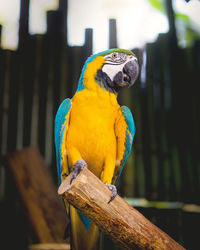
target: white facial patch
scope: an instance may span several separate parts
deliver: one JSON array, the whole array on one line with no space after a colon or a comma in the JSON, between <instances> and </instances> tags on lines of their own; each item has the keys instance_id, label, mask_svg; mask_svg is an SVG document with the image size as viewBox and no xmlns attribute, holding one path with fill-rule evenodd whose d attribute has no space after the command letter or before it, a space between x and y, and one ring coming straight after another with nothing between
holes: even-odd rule
<instances>
[{"instance_id":1,"label":"white facial patch","mask_svg":"<svg viewBox=\"0 0 200 250\"><path fill-rule=\"evenodd\" d=\"M112 82L114 78L114 77L118 72L123 70L123 67L125 63L124 63L120 65L106 64L102 67L102 71L106 73L109 77L111 80Z\"/></svg>"},{"instance_id":2,"label":"white facial patch","mask_svg":"<svg viewBox=\"0 0 200 250\"><path fill-rule=\"evenodd\" d=\"M133 55L129 55L131 56L127 56L127 60L121 64L115 64L115 62L110 62L110 61L103 65L102 70L104 72L108 75L112 82L115 76L119 71L123 71L123 69L124 65L128 62L136 59L137 61L137 58ZM105 58L106 60L106 57Z\"/></svg>"}]
</instances>

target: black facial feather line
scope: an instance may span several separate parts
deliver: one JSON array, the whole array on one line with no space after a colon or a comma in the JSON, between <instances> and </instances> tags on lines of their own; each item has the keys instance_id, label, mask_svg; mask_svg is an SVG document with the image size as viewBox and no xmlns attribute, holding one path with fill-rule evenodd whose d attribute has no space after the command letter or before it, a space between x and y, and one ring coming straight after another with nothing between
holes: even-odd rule
<instances>
[{"instance_id":1,"label":"black facial feather line","mask_svg":"<svg viewBox=\"0 0 200 250\"><path fill-rule=\"evenodd\" d=\"M113 93L117 93L119 91L120 87L115 85L111 80L109 76L104 72L100 69L99 71L98 69L95 79L101 87L105 88L104 89L109 91Z\"/></svg>"}]
</instances>

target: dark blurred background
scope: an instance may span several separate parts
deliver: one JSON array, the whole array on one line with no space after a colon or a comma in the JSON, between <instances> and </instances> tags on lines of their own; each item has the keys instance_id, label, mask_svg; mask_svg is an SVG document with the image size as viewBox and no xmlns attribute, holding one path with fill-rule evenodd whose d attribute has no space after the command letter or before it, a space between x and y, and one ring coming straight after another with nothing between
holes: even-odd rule
<instances>
[{"instance_id":1,"label":"dark blurred background","mask_svg":"<svg viewBox=\"0 0 200 250\"><path fill-rule=\"evenodd\" d=\"M0 28L0 36L2 43L0 50L0 152L1 156L29 146L37 147L43 156L55 183L57 184L56 164L53 132L55 115L61 101L67 97L71 98L75 92L81 69L86 58L99 49L103 49L126 46L125 49L130 49L138 56L141 70L139 78L133 87L122 91L119 96L119 103L131 107L136 126L136 133L131 154L118 184L119 194L125 198L148 218L186 248L191 249L198 249L200 216L200 99L199 91L200 77L200 22L196 24L192 17L191 6L194 5L194 17L200 13L200 2L196 0L180 0L185 7L185 13L173 8L173 4L178 1L166 0L146 0L146 4L166 19L166 32L151 36L151 40L144 39L140 46L130 40L138 34L131 21L127 24L129 36L125 36L125 43L120 36L123 26L115 15L106 18L102 15L102 23L106 22L108 34L103 36L101 45L100 35L94 40L94 33L98 31L90 28L84 30L84 45L72 45L69 29L73 30L73 24L69 27L67 17L71 10L67 0L58 0L56 9L46 11L46 31L42 34L34 34L29 32L30 6L35 1L21 0L19 7L19 33L16 50L6 47L6 40L3 36L4 25L0 10L0 20L2 24ZM15 241L15 248L26 249L30 243L34 242L29 225L20 203L15 188L3 163L0 164L0 228L2 232L0 236L1 241ZM148 15L140 29L140 33L155 32L154 25L148 26L154 15ZM131 3L127 1L103 1L111 6ZM143 7L132 10L142 15ZM11 200L8 195L11 189L15 190ZM77 13L77 23L82 22L81 17ZM0 8L4 5L0 1ZM187 15L187 8L191 10ZM125 10L122 15L127 15ZM85 8L91 8L88 4Z\"/></svg>"}]
</instances>

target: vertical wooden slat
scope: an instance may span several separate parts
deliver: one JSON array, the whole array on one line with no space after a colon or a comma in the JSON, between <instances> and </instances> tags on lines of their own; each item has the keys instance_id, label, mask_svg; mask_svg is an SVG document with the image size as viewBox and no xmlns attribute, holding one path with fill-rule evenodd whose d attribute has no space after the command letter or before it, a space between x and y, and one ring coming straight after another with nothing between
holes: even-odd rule
<instances>
[{"instance_id":1,"label":"vertical wooden slat","mask_svg":"<svg viewBox=\"0 0 200 250\"><path fill-rule=\"evenodd\" d=\"M21 86L23 90L23 146L27 146L30 145L31 135L31 126L32 108L33 92L34 72L35 62L34 64L35 48L35 44L33 38L28 34L29 18L29 7L30 1L28 0L21 0L20 5L20 10L19 33L19 46L20 62L19 60L20 66L20 78Z\"/></svg>"},{"instance_id":2,"label":"vertical wooden slat","mask_svg":"<svg viewBox=\"0 0 200 250\"><path fill-rule=\"evenodd\" d=\"M4 99L5 82L6 65L6 55L4 50L0 49L0 67L1 71L0 78L0 152L2 152L2 146L3 126L3 119L4 105L3 107Z\"/></svg>"},{"instance_id":3,"label":"vertical wooden slat","mask_svg":"<svg viewBox=\"0 0 200 250\"><path fill-rule=\"evenodd\" d=\"M193 182L191 178L190 162L189 155L191 146L191 141L193 134L193 130L191 127L191 114L192 92L192 88L188 88L189 77L188 76L188 70L185 64L184 56L181 50L179 50L179 59L177 71L178 71L174 77L177 82L176 86L176 94L179 98L176 104L174 99L175 109L178 113L177 128L178 149L179 149L181 164L181 171L183 183L182 188L182 200L189 200L193 199L191 194L193 186ZM181 93L180 91L180 87L178 84L178 80L181 81ZM185 132L187 131L192 131L189 133Z\"/></svg>"},{"instance_id":4,"label":"vertical wooden slat","mask_svg":"<svg viewBox=\"0 0 200 250\"><path fill-rule=\"evenodd\" d=\"M145 186L146 190L145 191L147 199L151 199L152 189L151 181L152 177L152 169L151 163L149 146L150 142L149 133L149 126L148 107L148 100L147 89L141 89L141 94L140 92L141 101L142 115L141 113L142 121L142 135L143 153L143 158L145 170L145 181L146 185Z\"/></svg>"},{"instance_id":5,"label":"vertical wooden slat","mask_svg":"<svg viewBox=\"0 0 200 250\"><path fill-rule=\"evenodd\" d=\"M109 19L109 48L117 48L117 28L116 19Z\"/></svg>"},{"instance_id":6,"label":"vertical wooden slat","mask_svg":"<svg viewBox=\"0 0 200 250\"><path fill-rule=\"evenodd\" d=\"M73 54L74 47L68 47L67 50L67 55L68 59L66 63L66 68L68 72L67 82L65 83L67 86L66 92L66 96L69 98L72 98L73 95L75 90L73 90L77 87L77 83L75 82L74 81L74 65L73 67L74 63L73 64L74 60L74 52ZM75 88L74 86L75 84Z\"/></svg>"},{"instance_id":7,"label":"vertical wooden slat","mask_svg":"<svg viewBox=\"0 0 200 250\"><path fill-rule=\"evenodd\" d=\"M91 29L87 28L86 30L85 28L85 42L83 47L83 51L81 61L82 66L84 64L86 59L90 56L92 55L93 47L93 29Z\"/></svg>"},{"instance_id":8,"label":"vertical wooden slat","mask_svg":"<svg viewBox=\"0 0 200 250\"><path fill-rule=\"evenodd\" d=\"M47 37L46 35L42 38L41 45L41 63L38 74L38 92L39 104L38 123L38 145L41 153L44 155L45 149L45 143L46 135L45 131L46 127L46 118L47 112L46 114L47 102L47 96L49 80L48 68L49 58L49 50Z\"/></svg>"},{"instance_id":9,"label":"vertical wooden slat","mask_svg":"<svg viewBox=\"0 0 200 250\"><path fill-rule=\"evenodd\" d=\"M173 7L173 3L172 5L173 1L171 0L165 0L165 5L166 13L168 18L169 28L169 35L170 37L169 42L172 50L177 47L177 39L176 32L175 21Z\"/></svg>"},{"instance_id":10,"label":"vertical wooden slat","mask_svg":"<svg viewBox=\"0 0 200 250\"><path fill-rule=\"evenodd\" d=\"M31 142L31 126L32 112L33 92L33 87L35 71L35 42L34 37L29 37L29 41L28 39L21 50L20 48L21 64L21 81L23 88L23 134L23 146L29 146Z\"/></svg>"},{"instance_id":11,"label":"vertical wooden slat","mask_svg":"<svg viewBox=\"0 0 200 250\"><path fill-rule=\"evenodd\" d=\"M79 79L81 72L82 66L81 61L82 47L80 46L73 46L75 47L71 47L70 52L71 72L70 70L71 74L71 83L69 84L72 84L72 92L70 96L71 97L73 96L77 88Z\"/></svg>"},{"instance_id":12,"label":"vertical wooden slat","mask_svg":"<svg viewBox=\"0 0 200 250\"><path fill-rule=\"evenodd\" d=\"M141 73L143 76L140 75L137 81L132 88L132 104L133 116L135 121L136 129L136 133L133 145L133 149L135 152L135 162L136 166L135 169L136 173L135 184L136 197L146 197L146 185L145 178L146 178L144 162L143 147L142 139L143 133L143 122L142 118L143 108L141 104L141 93L142 89L146 86L146 82L142 82L146 79L147 75L147 71L146 73L147 68L144 63L143 59L140 55L139 51L135 50L133 52L135 53L139 60L140 69Z\"/></svg>"},{"instance_id":13,"label":"vertical wooden slat","mask_svg":"<svg viewBox=\"0 0 200 250\"><path fill-rule=\"evenodd\" d=\"M191 141L192 134L187 132L191 131L191 108L190 106L191 102L190 97L191 99L191 90L188 86L188 72L184 60L183 54L181 50L177 49L173 54L170 61L172 76L172 92L173 116L172 118L174 122L173 125L173 132L174 140L177 145L179 155L181 170L181 181L182 181L181 185L182 201L188 201L192 198L191 194L191 190L192 186L191 185L188 161L188 152L190 151Z\"/></svg>"},{"instance_id":14,"label":"vertical wooden slat","mask_svg":"<svg viewBox=\"0 0 200 250\"><path fill-rule=\"evenodd\" d=\"M188 166L187 167L188 177L190 185L190 196L191 202L196 203L198 199L197 198L196 193L198 189L198 170L197 172L198 167L197 156L195 156L195 150L197 153L198 149L198 148L195 142L195 137L198 136L198 131L196 134L195 130L195 126L196 120L194 116L194 112L195 110L194 105L194 101L196 97L196 93L194 93L195 85L196 85L195 80L193 76L190 72L193 66L191 54L191 50L192 49L188 48L183 50L183 54L184 62L186 70L184 71L185 81L185 99L187 96L187 107L185 108L184 109L187 115L187 122L185 122L189 132L191 133L188 133L188 138L186 142L187 158L187 162ZM188 83L190 84L190 88L188 90Z\"/></svg>"},{"instance_id":15,"label":"vertical wooden slat","mask_svg":"<svg viewBox=\"0 0 200 250\"><path fill-rule=\"evenodd\" d=\"M4 99L5 81L6 66L5 61L6 63L5 51L3 51L0 47L0 72L1 70L0 77L0 156L3 152L3 131L3 127L4 109ZM4 168L3 168L0 163L0 201L4 198L5 186L5 172ZM1 206L0 208L0 213L2 213Z\"/></svg>"},{"instance_id":16,"label":"vertical wooden slat","mask_svg":"<svg viewBox=\"0 0 200 250\"><path fill-rule=\"evenodd\" d=\"M61 74L61 64L63 52L66 50L67 26L66 20L67 6L67 1L65 0L60 0L59 3L59 9L56 11L49 11L47 14L47 30L48 40L50 41L49 46L50 46L50 50L49 52L52 57L52 62L50 59L51 64L50 67L52 67L52 72L53 94L54 105L53 110L53 114L54 116L56 112L60 101L60 96Z\"/></svg>"},{"instance_id":17,"label":"vertical wooden slat","mask_svg":"<svg viewBox=\"0 0 200 250\"><path fill-rule=\"evenodd\" d=\"M48 33L49 41L51 41L49 44L49 56L50 54L49 61L49 70L51 73L50 86L49 86L52 90L51 97L52 95L52 113L48 115L49 123L47 124L49 128L50 138L49 142L47 143L51 145L51 150L53 149L51 160L52 158L55 163L55 159L54 140L53 141L54 135L53 131L54 125L54 120L56 112L60 103L60 97L61 75L61 62L62 52L64 48L62 41L63 41L62 37L63 33L61 31L63 17L62 19L62 12L58 11L50 11L49 10L47 19L48 21ZM53 175L56 176L56 171L55 164L52 168Z\"/></svg>"},{"instance_id":18,"label":"vertical wooden slat","mask_svg":"<svg viewBox=\"0 0 200 250\"><path fill-rule=\"evenodd\" d=\"M156 199L157 201L159 194L159 178L162 176L159 176L160 170L162 171L162 166L159 161L160 153L160 148L161 146L158 140L158 135L161 128L161 123L159 113L160 115L161 101L161 96L160 85L162 84L160 74L160 67L159 63L160 63L159 53L157 53L158 48L156 43L147 45L148 50L147 51L147 81L146 86L148 98L147 105L147 114L149 118L148 123L149 121L149 138L150 148L149 146L150 154L150 159L151 163L150 167L151 175L151 185L152 191L151 198L152 200ZM148 174L147 177L148 179Z\"/></svg>"},{"instance_id":19,"label":"vertical wooden slat","mask_svg":"<svg viewBox=\"0 0 200 250\"><path fill-rule=\"evenodd\" d=\"M138 197L145 197L145 172L143 159L142 146L142 139L141 141L143 131L142 130L142 117L141 119L142 111L141 106L139 101L140 97L140 88L139 84L135 84L133 92L132 90L132 97L133 99L132 104L134 104L132 108L133 115L135 123L136 128L136 132L133 144L133 148L135 159L135 165L136 165L135 169L136 173L135 184L135 196Z\"/></svg>"},{"instance_id":20,"label":"vertical wooden slat","mask_svg":"<svg viewBox=\"0 0 200 250\"><path fill-rule=\"evenodd\" d=\"M1 47L1 35L2 29L2 25L0 25L0 49Z\"/></svg>"},{"instance_id":21,"label":"vertical wooden slat","mask_svg":"<svg viewBox=\"0 0 200 250\"><path fill-rule=\"evenodd\" d=\"M61 37L64 49L67 45L67 27L68 29L67 24L67 18L68 4L68 0L59 0L59 7L58 11L59 9L60 19L60 24L61 22L59 29L60 27Z\"/></svg>"},{"instance_id":22,"label":"vertical wooden slat","mask_svg":"<svg viewBox=\"0 0 200 250\"><path fill-rule=\"evenodd\" d=\"M155 128L156 124L155 116L156 114L156 109L155 105L159 106L159 97L158 93L159 93L158 83L159 75L158 77L159 71L159 66L157 60L156 62L156 57L155 53L156 49L156 44L147 44L146 49L146 77L143 79L147 82L142 83L140 91L141 118L142 134L141 140L142 146L143 157L145 172L145 191L146 195L145 196L149 199L153 199L157 198L157 186L158 184L156 179L158 175L158 171L159 169L157 153L156 130ZM156 90L156 100L158 100L158 103L155 103L155 99L151 99L154 94Z\"/></svg>"},{"instance_id":23,"label":"vertical wooden slat","mask_svg":"<svg viewBox=\"0 0 200 250\"><path fill-rule=\"evenodd\" d=\"M3 95L2 102L2 134L1 149L1 153L5 153L7 150L7 146L8 122L8 118L9 100L10 80L10 75L11 55L11 51L6 50L5 53L5 59L4 63L5 67L4 79L4 83L2 95Z\"/></svg>"},{"instance_id":24,"label":"vertical wooden slat","mask_svg":"<svg viewBox=\"0 0 200 250\"><path fill-rule=\"evenodd\" d=\"M7 152L11 152L16 150L17 140L17 128L18 112L19 92L19 55L18 51L16 51L11 53L10 66L10 73L9 71L10 77L9 99L8 118L8 124L7 143Z\"/></svg>"},{"instance_id":25,"label":"vertical wooden slat","mask_svg":"<svg viewBox=\"0 0 200 250\"><path fill-rule=\"evenodd\" d=\"M31 130L31 145L35 147L39 145L39 140L43 139L39 136L38 136L39 118L39 112L42 108L43 107L39 108L39 99L40 93L39 88L45 84L45 82L43 81L39 81L41 80L40 75L43 70L42 60L44 55L43 52L45 51L45 47L44 49L43 44L45 36L43 35L34 35L35 45L35 71L33 85L33 98L32 107Z\"/></svg>"},{"instance_id":26,"label":"vertical wooden slat","mask_svg":"<svg viewBox=\"0 0 200 250\"><path fill-rule=\"evenodd\" d=\"M195 188L196 192L200 193L200 161L199 157L200 139L200 133L199 129L200 125L200 115L199 117L200 111L200 102L199 93L198 89L199 89L200 69L200 40L199 42L198 40L194 42L194 45L192 49L192 57L193 67L190 74L190 80L193 84L193 90L192 107L193 113L192 111L193 121L193 136L194 134L193 141L193 158L195 162L194 177L195 175ZM200 200L199 200L196 195L196 201L199 205L200 204Z\"/></svg>"},{"instance_id":27,"label":"vertical wooden slat","mask_svg":"<svg viewBox=\"0 0 200 250\"><path fill-rule=\"evenodd\" d=\"M164 169L166 177L164 183L166 192L166 196L165 196L167 200L178 200L178 191L179 187L178 179L180 179L180 171L179 173L180 167L178 163L173 162L173 150L174 146L173 141L171 134L171 130L173 126L173 122L171 118L172 111L171 94L171 75L169 63L170 48L171 48L169 41L170 37L169 34L160 34L159 37L160 38L159 49L161 57L162 71L163 86L162 90L162 94L163 102L162 100L163 126L164 130L163 139L163 146L165 158L164 165Z\"/></svg>"},{"instance_id":28,"label":"vertical wooden slat","mask_svg":"<svg viewBox=\"0 0 200 250\"><path fill-rule=\"evenodd\" d=\"M60 84L61 82L60 91L60 100L56 100L59 102L56 104L60 104L67 95L67 88L69 84L70 76L69 71L70 73L69 65L68 60L69 62L68 50L69 48L67 44L68 40L67 41L68 31L68 21L67 17L68 9L68 0L59 0L59 9L61 21L61 28L60 26L61 31L62 49L61 56L61 60L60 65L61 69Z\"/></svg>"},{"instance_id":29,"label":"vertical wooden slat","mask_svg":"<svg viewBox=\"0 0 200 250\"><path fill-rule=\"evenodd\" d=\"M23 47L25 45L27 38L28 40L29 20L29 12L30 0L21 0L20 3L20 11L19 28L19 48Z\"/></svg>"},{"instance_id":30,"label":"vertical wooden slat","mask_svg":"<svg viewBox=\"0 0 200 250\"><path fill-rule=\"evenodd\" d=\"M155 68L155 45L151 44L147 44L146 46L146 50L142 53L144 53L143 59L144 57L144 67L146 68L142 68L142 72L141 85L140 84L141 90L146 88L147 96L147 111L149 126L149 132L148 130L149 138L149 151L150 163L149 165L151 173L151 179L150 179L152 192L151 196L151 200L157 199L158 193L158 177L158 161L156 144L155 129L155 110L154 103L155 105L154 98L154 73L152 72L152 68ZM147 176L146 178L150 178L150 176L149 177Z\"/></svg>"},{"instance_id":31,"label":"vertical wooden slat","mask_svg":"<svg viewBox=\"0 0 200 250\"><path fill-rule=\"evenodd\" d=\"M169 156L167 141L167 129L166 124L167 122L164 90L165 92L165 74L164 69L165 71L166 60L167 60L165 55L167 55L166 48L166 41L167 39L166 34L160 34L157 40L156 45L157 43L156 50L156 57L155 55L156 63L156 68L158 68L158 74L155 78L155 82L157 90L157 94L159 97L159 102L156 107L156 120L155 125L156 123L157 139L157 146L158 144L157 150L159 153L159 184L158 188L160 192L159 193L159 200L168 200L169 191L169 187L173 185L173 183L169 181L170 177L170 173ZM156 101L156 95L155 98Z\"/></svg>"}]
</instances>

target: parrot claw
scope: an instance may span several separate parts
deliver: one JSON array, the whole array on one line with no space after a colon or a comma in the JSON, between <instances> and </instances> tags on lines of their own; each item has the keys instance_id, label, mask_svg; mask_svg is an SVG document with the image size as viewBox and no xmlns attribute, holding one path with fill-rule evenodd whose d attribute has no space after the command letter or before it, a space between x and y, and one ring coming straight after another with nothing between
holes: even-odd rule
<instances>
[{"instance_id":1,"label":"parrot claw","mask_svg":"<svg viewBox=\"0 0 200 250\"><path fill-rule=\"evenodd\" d=\"M108 204L116 197L117 193L117 189L115 185L105 183L108 188L112 191L112 195L109 201L108 200Z\"/></svg>"},{"instance_id":2,"label":"parrot claw","mask_svg":"<svg viewBox=\"0 0 200 250\"><path fill-rule=\"evenodd\" d=\"M73 173L72 177L70 181L70 186L72 182L78 175L84 167L87 167L87 163L82 159L78 160L73 166Z\"/></svg>"}]
</instances>

